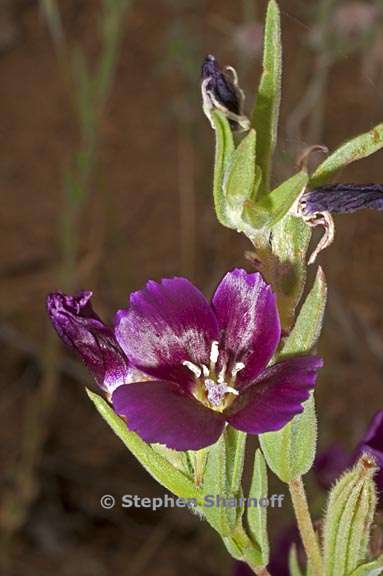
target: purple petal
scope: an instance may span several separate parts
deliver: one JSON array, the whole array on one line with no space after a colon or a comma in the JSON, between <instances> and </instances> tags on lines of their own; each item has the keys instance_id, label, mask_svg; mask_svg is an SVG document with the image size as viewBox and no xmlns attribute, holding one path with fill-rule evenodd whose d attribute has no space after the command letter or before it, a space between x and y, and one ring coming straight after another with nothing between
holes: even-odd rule
<instances>
[{"instance_id":1,"label":"purple petal","mask_svg":"<svg viewBox=\"0 0 383 576\"><path fill-rule=\"evenodd\" d=\"M247 383L254 380L267 365L275 351L280 339L281 331L275 296L272 292L271 287L265 283L260 273L254 273L248 274L244 269L236 269L226 275L218 286L212 300L213 306L218 320L219 326L224 335L224 347L228 356L228 361L245 363L245 368L238 373L237 380L238 384Z\"/></svg>"},{"instance_id":2,"label":"purple petal","mask_svg":"<svg viewBox=\"0 0 383 576\"><path fill-rule=\"evenodd\" d=\"M322 359L314 356L301 356L282 361L266 369L253 384L246 389L233 404L226 416L227 421L235 428L253 434L259 434L280 429L285 425L297 414L303 411L302 403L309 398L309 392L314 386L318 369L323 365Z\"/></svg>"},{"instance_id":3,"label":"purple petal","mask_svg":"<svg viewBox=\"0 0 383 576\"><path fill-rule=\"evenodd\" d=\"M383 185L379 184L357 184L339 183L322 186L307 192L303 195L300 201L302 210L305 215L327 212L334 213L351 213L361 209L368 209L383 210Z\"/></svg>"},{"instance_id":4,"label":"purple petal","mask_svg":"<svg viewBox=\"0 0 383 576\"><path fill-rule=\"evenodd\" d=\"M118 341L131 362L139 369L157 378L182 383L186 386L193 381L191 372L181 364L184 359L198 364L209 362L211 342L218 338L218 328L216 319L209 304L200 291L184 278L163 279L160 283L150 281L144 289L131 294L129 310L121 310L117 313L115 332Z\"/></svg>"},{"instance_id":5,"label":"purple petal","mask_svg":"<svg viewBox=\"0 0 383 576\"><path fill-rule=\"evenodd\" d=\"M238 95L238 90L235 86L230 75L220 67L214 56L208 55L203 61L201 73L202 80L209 80L207 87L208 91L212 92L216 100L226 109L236 114L241 114L241 107Z\"/></svg>"},{"instance_id":6,"label":"purple petal","mask_svg":"<svg viewBox=\"0 0 383 576\"><path fill-rule=\"evenodd\" d=\"M90 291L83 291L77 296L71 296L60 293L50 294L47 299L48 313L55 329L65 343L80 354L84 362L93 375L98 385L106 391L111 392L118 386L130 381L130 372L128 366L128 360L116 340L113 331L105 325L93 310L90 302L92 294Z\"/></svg>"},{"instance_id":7,"label":"purple petal","mask_svg":"<svg viewBox=\"0 0 383 576\"><path fill-rule=\"evenodd\" d=\"M210 410L185 393L180 387L173 383L164 381L147 381L122 386L116 389L112 396L113 407L118 414L126 418L129 429L136 432L145 442L164 444L168 447L179 451L192 450L198 450L216 442L223 431L225 421L222 414Z\"/></svg>"}]
</instances>

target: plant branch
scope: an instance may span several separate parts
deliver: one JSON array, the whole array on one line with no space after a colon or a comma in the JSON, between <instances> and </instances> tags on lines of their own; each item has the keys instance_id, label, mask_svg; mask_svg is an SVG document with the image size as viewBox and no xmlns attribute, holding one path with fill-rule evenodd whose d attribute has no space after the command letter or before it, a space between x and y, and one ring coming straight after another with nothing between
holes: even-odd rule
<instances>
[{"instance_id":1,"label":"plant branch","mask_svg":"<svg viewBox=\"0 0 383 576\"><path fill-rule=\"evenodd\" d=\"M298 526L309 564L310 565L314 576L322 576L322 559L318 541L312 522L308 506L307 499L301 476L289 482L289 488L291 497Z\"/></svg>"}]
</instances>

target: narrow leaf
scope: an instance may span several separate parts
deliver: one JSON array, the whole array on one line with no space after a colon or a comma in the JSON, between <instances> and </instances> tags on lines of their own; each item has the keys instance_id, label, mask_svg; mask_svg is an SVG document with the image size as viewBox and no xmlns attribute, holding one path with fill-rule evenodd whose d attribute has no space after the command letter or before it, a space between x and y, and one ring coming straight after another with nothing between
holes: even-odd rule
<instances>
[{"instance_id":1,"label":"narrow leaf","mask_svg":"<svg viewBox=\"0 0 383 576\"><path fill-rule=\"evenodd\" d=\"M147 444L135 433L129 430L124 420L117 415L106 401L100 396L87 389L87 394L94 404L100 414L116 434L139 461L146 470L161 484L179 497L200 500L200 494L192 482L181 472L174 467L163 457L155 451Z\"/></svg>"},{"instance_id":2,"label":"narrow leaf","mask_svg":"<svg viewBox=\"0 0 383 576\"><path fill-rule=\"evenodd\" d=\"M310 187L316 187L328 182L331 177L339 170L345 167L349 164L353 162L367 157L374 153L383 147L383 122L368 132L358 136L342 145L325 160L315 171L310 180Z\"/></svg>"},{"instance_id":3,"label":"narrow leaf","mask_svg":"<svg viewBox=\"0 0 383 576\"><path fill-rule=\"evenodd\" d=\"M230 163L226 172L224 184L224 190L227 201L236 205L241 204L252 196L254 188L255 176L255 157L256 135L255 130L251 130L242 141L232 154Z\"/></svg>"},{"instance_id":4,"label":"narrow leaf","mask_svg":"<svg viewBox=\"0 0 383 576\"><path fill-rule=\"evenodd\" d=\"M270 181L271 165L273 152L276 144L281 92L282 60L281 34L280 15L278 5L274 0L269 1L266 17L264 40L263 71L258 89L252 123L258 133L256 154L258 163L262 170L263 175L262 188L263 193L268 192Z\"/></svg>"},{"instance_id":5,"label":"narrow leaf","mask_svg":"<svg viewBox=\"0 0 383 576\"><path fill-rule=\"evenodd\" d=\"M230 484L227 475L226 450L224 436L221 436L219 440L210 448L204 475L203 489L204 499L204 513L209 523L223 536L228 536L235 528L237 516L237 506L224 505L223 501L217 502L217 498L225 499L226 503L232 497L234 502L234 496L230 489Z\"/></svg>"},{"instance_id":6,"label":"narrow leaf","mask_svg":"<svg viewBox=\"0 0 383 576\"><path fill-rule=\"evenodd\" d=\"M231 227L230 222L227 218L225 210L225 205L226 201L223 188L224 175L234 151L234 145L232 133L229 123L222 113L216 111L212 113L212 117L215 127L216 148L215 157L214 178L213 191L215 210L219 222L225 226Z\"/></svg>"},{"instance_id":7,"label":"narrow leaf","mask_svg":"<svg viewBox=\"0 0 383 576\"><path fill-rule=\"evenodd\" d=\"M249 498L256 498L257 506L252 505L248 507L247 516L250 535L261 551L262 559L262 565L266 566L269 561L269 544L267 526L267 508L260 505L261 498L267 498L268 490L267 468L261 451L257 449L255 455L252 480L250 488Z\"/></svg>"},{"instance_id":8,"label":"narrow leaf","mask_svg":"<svg viewBox=\"0 0 383 576\"><path fill-rule=\"evenodd\" d=\"M228 425L225 431L226 457L226 462L228 479L230 486L230 490L234 495L239 496L241 489L241 483L244 465L246 441L247 435L245 433L235 429Z\"/></svg>"}]
</instances>

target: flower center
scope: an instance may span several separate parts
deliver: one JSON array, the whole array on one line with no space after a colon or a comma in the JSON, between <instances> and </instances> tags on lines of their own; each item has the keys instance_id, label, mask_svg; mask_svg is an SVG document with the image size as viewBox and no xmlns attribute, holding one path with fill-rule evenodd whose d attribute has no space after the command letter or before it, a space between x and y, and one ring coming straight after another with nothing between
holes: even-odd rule
<instances>
[{"instance_id":1,"label":"flower center","mask_svg":"<svg viewBox=\"0 0 383 576\"><path fill-rule=\"evenodd\" d=\"M223 411L234 399L239 393L235 386L236 377L239 371L243 369L246 365L241 362L235 363L232 369L228 372L225 362L217 374L217 364L219 356L219 347L217 341L213 341L211 346L209 367L203 364L199 366L189 361L183 361L182 364L190 370L194 374L196 383L193 393L196 398L210 408L219 411Z\"/></svg>"}]
</instances>

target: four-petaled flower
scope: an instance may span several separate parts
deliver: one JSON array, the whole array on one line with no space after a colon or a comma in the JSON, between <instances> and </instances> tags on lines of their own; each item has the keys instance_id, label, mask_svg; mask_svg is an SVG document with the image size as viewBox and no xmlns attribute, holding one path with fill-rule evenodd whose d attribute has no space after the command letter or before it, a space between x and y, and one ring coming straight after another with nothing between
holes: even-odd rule
<instances>
[{"instance_id":1,"label":"four-petaled flower","mask_svg":"<svg viewBox=\"0 0 383 576\"><path fill-rule=\"evenodd\" d=\"M303 409L302 405L315 383L317 371L323 364L319 357L307 355L287 358L268 366L282 337L275 295L259 273L249 274L238 268L226 275L218 286L210 304L199 290L184 278L163 279L160 283L149 281L145 288L131 295L129 308L117 312L114 330L105 326L91 308L89 292L82 292L78 298L52 293L48 298L48 311L56 329L65 342L78 351L102 388L110 394L114 410L125 419L130 430L136 431L147 443L160 443L177 450L197 450L215 443L227 424L253 435L280 429Z\"/></svg>"}]
</instances>

